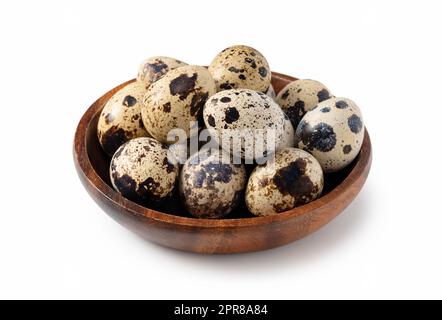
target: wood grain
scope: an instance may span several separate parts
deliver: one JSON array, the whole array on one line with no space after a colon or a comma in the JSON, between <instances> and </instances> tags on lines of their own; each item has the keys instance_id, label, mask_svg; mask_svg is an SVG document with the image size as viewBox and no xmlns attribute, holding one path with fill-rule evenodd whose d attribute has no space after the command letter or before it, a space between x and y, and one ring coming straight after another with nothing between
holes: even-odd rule
<instances>
[{"instance_id":1,"label":"wood grain","mask_svg":"<svg viewBox=\"0 0 442 320\"><path fill-rule=\"evenodd\" d=\"M109 177L109 157L102 151L96 136L96 127L99 114L109 98L118 90L134 80L131 80L120 85L100 97L85 113L79 123L75 135L73 147L74 162L81 181L88 192L94 200L107 214L124 226L150 241L172 248L199 253L220 254L248 252L272 248L283 245L304 237L325 225L349 205L359 192L367 178L371 165L372 153L369 135L366 130L361 152L349 167L338 173L325 177L326 184L323 196L313 202L273 216L261 217L252 217L243 204L227 219L213 220L191 218L185 211L176 195L163 207L156 210L146 208L124 198L111 188ZM272 83L277 93L286 85L297 78L274 72L272 72Z\"/></svg>"}]
</instances>

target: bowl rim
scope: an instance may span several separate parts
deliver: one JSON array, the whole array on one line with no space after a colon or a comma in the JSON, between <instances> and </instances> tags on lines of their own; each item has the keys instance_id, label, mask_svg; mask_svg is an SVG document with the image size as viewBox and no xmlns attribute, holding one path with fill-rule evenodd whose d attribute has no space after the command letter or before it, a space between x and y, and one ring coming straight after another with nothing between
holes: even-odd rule
<instances>
[{"instance_id":1,"label":"bowl rim","mask_svg":"<svg viewBox=\"0 0 442 320\"><path fill-rule=\"evenodd\" d=\"M168 224L178 225L189 227L209 228L250 227L288 220L298 217L325 206L329 204L342 193L351 187L371 164L372 154L371 141L367 130L364 126L364 137L361 149L354 166L345 179L327 194L309 203L275 215L251 217L247 218L217 219L205 219L179 216L162 212L139 205L125 198L105 182L101 178L92 166L88 155L86 143L86 133L92 120L101 109L112 94L135 80L133 79L119 85L105 93L92 104L83 115L77 126L74 138L73 151L74 161L78 172L82 174L89 185L115 206L124 208L126 210L120 210L121 214L126 214L130 213L138 218L145 218ZM272 78L295 81L297 78L280 73L272 71Z\"/></svg>"}]
</instances>

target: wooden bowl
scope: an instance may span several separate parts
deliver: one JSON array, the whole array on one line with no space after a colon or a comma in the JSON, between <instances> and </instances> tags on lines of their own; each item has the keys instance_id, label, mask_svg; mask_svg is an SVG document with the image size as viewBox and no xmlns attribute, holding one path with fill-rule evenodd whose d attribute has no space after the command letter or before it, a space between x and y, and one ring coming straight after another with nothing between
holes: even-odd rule
<instances>
[{"instance_id":1,"label":"wooden bowl","mask_svg":"<svg viewBox=\"0 0 442 320\"><path fill-rule=\"evenodd\" d=\"M253 217L248 211L244 203L237 208L228 218L216 220L191 218L181 204L177 196L159 209L155 210L141 206L123 197L112 188L109 175L109 165L110 159L102 150L97 139L96 128L100 112L110 97L118 90L134 80L122 84L103 95L86 111L79 123L75 134L74 145L74 161L79 177L87 191L106 213L121 224L150 241L172 248L200 253L221 254L257 251L277 247L304 237L326 224L346 208L360 191L369 173L372 156L369 134L366 130L361 152L350 166L335 174L326 175L323 195L318 199L310 203L273 216ZM272 72L272 84L277 92L296 78L274 72Z\"/></svg>"}]
</instances>

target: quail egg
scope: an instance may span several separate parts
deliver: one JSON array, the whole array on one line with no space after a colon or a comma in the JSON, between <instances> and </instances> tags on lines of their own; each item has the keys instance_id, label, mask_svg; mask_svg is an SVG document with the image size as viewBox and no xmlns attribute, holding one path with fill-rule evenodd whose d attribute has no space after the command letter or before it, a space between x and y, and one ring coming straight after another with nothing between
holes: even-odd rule
<instances>
[{"instance_id":1,"label":"quail egg","mask_svg":"<svg viewBox=\"0 0 442 320\"><path fill-rule=\"evenodd\" d=\"M148 131L153 137L161 142L170 144L175 141L168 141L168 134L171 130L176 128L184 130L188 137L190 133L190 122L201 120L204 105L207 99L216 92L215 83L207 69L200 66L192 66L188 65L170 71L160 79L152 84L148 89L144 97L142 111L141 113L143 122Z\"/></svg>"},{"instance_id":2,"label":"quail egg","mask_svg":"<svg viewBox=\"0 0 442 320\"><path fill-rule=\"evenodd\" d=\"M236 45L225 49L217 55L209 66L209 70L213 77L216 83L218 91L230 89L250 89L262 92L266 92L270 88L271 72L267 61L263 55L255 49L244 45Z\"/></svg>"},{"instance_id":3,"label":"quail egg","mask_svg":"<svg viewBox=\"0 0 442 320\"><path fill-rule=\"evenodd\" d=\"M216 151L209 149L203 149L189 158L184 165L181 172L179 189L186 208L193 216L200 218L218 218L223 217L230 213L239 203L242 198L247 179L245 169L243 164L234 164L229 161L223 161L221 152Z\"/></svg>"},{"instance_id":4,"label":"quail egg","mask_svg":"<svg viewBox=\"0 0 442 320\"><path fill-rule=\"evenodd\" d=\"M319 162L326 173L338 171L345 167L353 161L360 151L364 136L364 126L361 113L358 107L352 100L344 98L332 98L318 104L314 110L308 112L301 121L295 133L295 141L299 147L310 152Z\"/></svg>"},{"instance_id":5,"label":"quail egg","mask_svg":"<svg viewBox=\"0 0 442 320\"><path fill-rule=\"evenodd\" d=\"M114 155L111 161L110 168L110 175L112 184L115 189L125 197L141 204L153 204L169 195L173 189L178 175L178 166L173 158L169 158L167 152L167 147L152 138L142 137L131 140L119 148Z\"/></svg>"},{"instance_id":6,"label":"quail egg","mask_svg":"<svg viewBox=\"0 0 442 320\"><path fill-rule=\"evenodd\" d=\"M138 137L149 136L142 122L141 115L141 103L146 90L144 86L136 81L127 85L115 93L108 101L105 105L101 113L98 121L97 130L98 139L102 147L107 154L112 156L117 149L123 144L131 139Z\"/></svg>"},{"instance_id":7,"label":"quail egg","mask_svg":"<svg viewBox=\"0 0 442 320\"><path fill-rule=\"evenodd\" d=\"M236 157L241 157L247 160L246 163L250 163L255 160L265 157L278 148L286 130L286 117L279 106L269 97L263 93L247 89L233 89L219 92L208 99L205 105L203 114L206 126L209 130L210 134L219 145L221 145L223 150Z\"/></svg>"},{"instance_id":8,"label":"quail egg","mask_svg":"<svg viewBox=\"0 0 442 320\"><path fill-rule=\"evenodd\" d=\"M147 89L153 82L159 80L163 76L169 71L177 68L183 66L188 65L180 60L164 56L156 56L147 59L140 65L137 77L137 81L138 81L144 84Z\"/></svg>"},{"instance_id":9,"label":"quail egg","mask_svg":"<svg viewBox=\"0 0 442 320\"><path fill-rule=\"evenodd\" d=\"M269 161L265 165L257 166L250 176L247 185L245 199L247 207L252 214L259 216L264 216L276 214L310 202L319 197L322 191L324 183L323 173L320 165L316 159L310 154L302 150L294 148L285 148L276 152L274 161Z\"/></svg>"},{"instance_id":10,"label":"quail egg","mask_svg":"<svg viewBox=\"0 0 442 320\"><path fill-rule=\"evenodd\" d=\"M330 91L321 83L317 81L304 79L306 80L296 80L286 85L279 93L276 98L276 101L291 120L295 129L305 113L313 109L317 104L330 98L331 96Z\"/></svg>"}]
</instances>

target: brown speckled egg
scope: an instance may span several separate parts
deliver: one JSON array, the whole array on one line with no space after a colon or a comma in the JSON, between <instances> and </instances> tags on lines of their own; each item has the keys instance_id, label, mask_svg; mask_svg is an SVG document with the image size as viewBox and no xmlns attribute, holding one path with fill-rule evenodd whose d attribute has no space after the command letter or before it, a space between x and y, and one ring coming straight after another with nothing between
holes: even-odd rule
<instances>
[{"instance_id":1,"label":"brown speckled egg","mask_svg":"<svg viewBox=\"0 0 442 320\"><path fill-rule=\"evenodd\" d=\"M286 148L276 152L274 162L269 161L264 165L256 167L252 173L248 181L245 198L247 207L254 215L261 216L273 215L312 201L319 197L322 191L324 182L323 173L320 165L316 159L308 153L302 150L294 148Z\"/></svg>"},{"instance_id":2,"label":"brown speckled egg","mask_svg":"<svg viewBox=\"0 0 442 320\"><path fill-rule=\"evenodd\" d=\"M280 144L286 128L286 116L279 106L270 97L263 93L247 89L233 89L219 92L211 97L206 103L203 114L206 126L209 130L211 135L224 151L230 150L231 155L239 156L245 159L250 160L261 158L273 151L272 146L267 139L269 133L273 130L276 141L274 141L274 146L277 150ZM242 139L228 139L228 134L237 134L242 133ZM260 137L264 137L263 143L260 143Z\"/></svg>"},{"instance_id":3,"label":"brown speckled egg","mask_svg":"<svg viewBox=\"0 0 442 320\"><path fill-rule=\"evenodd\" d=\"M173 58L162 56L156 56L147 59L141 64L138 73L137 77L137 81L144 83L145 87L147 88L154 82L158 80L163 76L169 71L177 68L183 66L187 65L187 64L179 60Z\"/></svg>"},{"instance_id":4,"label":"brown speckled egg","mask_svg":"<svg viewBox=\"0 0 442 320\"><path fill-rule=\"evenodd\" d=\"M319 162L326 173L338 171L350 164L359 153L364 137L364 126L361 113L357 105L349 99L343 98L332 98L318 104L317 107L307 113L301 121L295 133L295 141L299 147L310 152Z\"/></svg>"},{"instance_id":5,"label":"brown speckled egg","mask_svg":"<svg viewBox=\"0 0 442 320\"><path fill-rule=\"evenodd\" d=\"M148 89L143 101L142 114L143 123L151 135L162 143L168 143L170 144L176 141L168 141L167 136L170 130L177 128L183 129L189 137L190 130L190 121L197 121L201 119L204 105L207 99L216 92L214 81L206 68L199 66L192 66L188 65L170 71L160 79L152 84Z\"/></svg>"},{"instance_id":6,"label":"brown speckled egg","mask_svg":"<svg viewBox=\"0 0 442 320\"><path fill-rule=\"evenodd\" d=\"M276 101L291 120L295 129L301 120L305 113L313 109L317 104L330 98L332 93L321 83L317 81L304 79L306 80L296 80L286 85L279 93L276 98Z\"/></svg>"},{"instance_id":7,"label":"brown speckled egg","mask_svg":"<svg viewBox=\"0 0 442 320\"><path fill-rule=\"evenodd\" d=\"M136 81L127 85L112 96L106 104L103 109L100 116L97 127L97 133L99 141L103 149L108 155L112 156L117 149L123 144L131 139L138 137L149 136L142 122L141 115L141 103L146 90L144 86Z\"/></svg>"},{"instance_id":8,"label":"brown speckled egg","mask_svg":"<svg viewBox=\"0 0 442 320\"><path fill-rule=\"evenodd\" d=\"M266 92L269 88L271 79L271 72L267 61L263 55L255 49L244 45L236 45L225 49L217 55L209 66L209 70L213 77L216 83L218 91L230 89L250 89L262 92Z\"/></svg>"},{"instance_id":9,"label":"brown speckled egg","mask_svg":"<svg viewBox=\"0 0 442 320\"><path fill-rule=\"evenodd\" d=\"M163 145L155 139L143 137L134 139L121 146L114 155L111 161L110 168L110 175L112 184L117 191L127 198L141 204L153 204L169 195L173 189L178 173L178 166L173 158L169 158L167 152L167 147Z\"/></svg>"},{"instance_id":10,"label":"brown speckled egg","mask_svg":"<svg viewBox=\"0 0 442 320\"><path fill-rule=\"evenodd\" d=\"M180 176L180 194L187 210L194 216L200 218L218 218L226 216L229 213L238 205L243 195L243 191L245 187L247 178L244 165L240 164L233 164L229 161L223 162L220 152L214 152L210 153L208 149L204 149L189 158L183 167Z\"/></svg>"}]
</instances>

